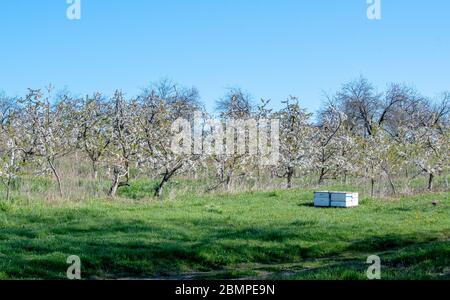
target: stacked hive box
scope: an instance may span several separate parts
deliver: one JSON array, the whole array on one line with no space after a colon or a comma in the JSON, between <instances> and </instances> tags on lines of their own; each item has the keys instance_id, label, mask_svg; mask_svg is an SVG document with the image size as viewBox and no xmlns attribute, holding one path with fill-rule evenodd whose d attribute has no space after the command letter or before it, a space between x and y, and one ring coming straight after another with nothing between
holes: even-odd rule
<instances>
[{"instance_id":1,"label":"stacked hive box","mask_svg":"<svg viewBox=\"0 0 450 300\"><path fill-rule=\"evenodd\" d=\"M331 206L334 207L354 207L359 205L359 197L358 193L354 193L336 192L332 192L331 195Z\"/></svg>"},{"instance_id":2,"label":"stacked hive box","mask_svg":"<svg viewBox=\"0 0 450 300\"><path fill-rule=\"evenodd\" d=\"M330 207L331 205L331 196L329 192L318 192L314 193L314 205L317 207Z\"/></svg>"},{"instance_id":3,"label":"stacked hive box","mask_svg":"<svg viewBox=\"0 0 450 300\"><path fill-rule=\"evenodd\" d=\"M344 208L355 207L359 205L359 197L358 193L338 192L316 192L314 199L314 205L317 207L342 207Z\"/></svg>"}]
</instances>

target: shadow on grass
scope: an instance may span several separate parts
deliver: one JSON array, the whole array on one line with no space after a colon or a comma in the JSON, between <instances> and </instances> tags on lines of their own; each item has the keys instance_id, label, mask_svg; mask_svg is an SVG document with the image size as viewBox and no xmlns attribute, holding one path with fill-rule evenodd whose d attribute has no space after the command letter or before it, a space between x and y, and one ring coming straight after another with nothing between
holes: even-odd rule
<instances>
[{"instance_id":1,"label":"shadow on grass","mask_svg":"<svg viewBox=\"0 0 450 300\"><path fill-rule=\"evenodd\" d=\"M68 256L77 255L81 257L83 277L118 278L126 277L141 278L152 278L190 272L220 270L240 264L269 264L303 262L309 260L333 257L330 266L314 270L305 278L327 278L360 279L363 255L369 252L393 252L387 254L389 266L396 267L419 265L417 272L430 269L444 272L443 265L449 266L449 246L448 241L435 246L421 248L417 243L429 242L433 239L421 236L398 236L394 235L380 236L355 241L349 240L342 241L337 237L321 237L318 231L310 230L319 226L315 221L297 221L288 225L254 226L237 226L220 220L193 218L188 222L182 219L160 224L155 221L134 220L130 221L107 217L94 213L81 218L65 217L55 213L54 217L33 215L33 224L17 228L10 227L0 229L0 270L10 278L32 278L64 279L68 265L65 263ZM360 259L345 261L344 252ZM428 260L439 257L435 270ZM252 270L237 270L235 276ZM401 249L409 246L418 247L407 251ZM336 240L347 246L336 247ZM67 221L60 223L61 218Z\"/></svg>"},{"instance_id":2,"label":"shadow on grass","mask_svg":"<svg viewBox=\"0 0 450 300\"><path fill-rule=\"evenodd\" d=\"M381 260L381 279L386 280L446 280L450 279L450 241L438 241L410 244L407 237L404 244L400 242L396 245L410 245L403 248L382 248L386 251L382 253L372 253L378 254ZM278 274L271 275L270 279L309 280L327 279L336 280L367 280L366 272L369 266L366 262L366 256L355 257L357 258L345 259L336 258L333 260L324 260L323 265L319 267L293 272L287 276ZM391 242L392 236L387 236L386 239ZM382 243L384 247L390 243ZM398 237L401 241L403 237Z\"/></svg>"},{"instance_id":3,"label":"shadow on grass","mask_svg":"<svg viewBox=\"0 0 450 300\"><path fill-rule=\"evenodd\" d=\"M436 241L436 238L432 237L420 237L409 235L402 235L404 236L396 235L387 235L383 236L376 236L366 239L359 240L352 243L346 250L360 252L367 252L371 251L380 252L387 251L391 249L398 249L419 243L426 243Z\"/></svg>"},{"instance_id":4,"label":"shadow on grass","mask_svg":"<svg viewBox=\"0 0 450 300\"><path fill-rule=\"evenodd\" d=\"M267 264L298 260L320 255L319 246L302 246L302 243L289 243L301 238L301 228L313 225L313 223L300 221L289 227L275 226L271 227L255 226L234 228L220 221L204 220L193 220L194 225L181 222L174 222L169 226L142 222L125 222L107 218L96 218L88 223L72 221L59 224L48 224L48 218L34 217L33 227L0 229L0 266L3 272L12 278L64 278L67 267L64 260L71 255L79 255L82 261L84 276L114 277L118 276L153 277L184 272L217 270L236 263L263 263Z\"/></svg>"}]
</instances>

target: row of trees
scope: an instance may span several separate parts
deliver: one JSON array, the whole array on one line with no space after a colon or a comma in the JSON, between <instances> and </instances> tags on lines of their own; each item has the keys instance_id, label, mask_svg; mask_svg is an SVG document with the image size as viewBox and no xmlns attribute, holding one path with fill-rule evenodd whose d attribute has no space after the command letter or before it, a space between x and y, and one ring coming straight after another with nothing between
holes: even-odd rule
<instances>
[{"instance_id":1,"label":"row of trees","mask_svg":"<svg viewBox=\"0 0 450 300\"><path fill-rule=\"evenodd\" d=\"M200 114L205 119L209 116L202 107L197 89L181 87L168 81L162 81L133 98L128 98L119 90L111 98L98 93L82 98L71 96L68 92L56 93L50 88L43 90L31 90L23 97L10 98L3 95L0 100L0 178L5 187L7 200L13 183L18 176L40 176L50 174L54 177L60 196L64 195L58 162L74 153L82 153L91 165L93 181L108 176L111 183L108 194L113 198L120 187L128 185L136 175L130 171L135 169L139 175L159 179L154 196L161 196L167 183L175 176L188 173L195 177L214 174L215 182L208 190L213 190L222 187L229 189L237 178L258 178L264 173L285 179L287 188L292 188L295 175L316 173L320 184L327 180L355 176L365 178L370 182L372 194L376 180L383 174L388 179L392 193L397 193L396 178L402 176L411 180L426 173L428 180L428 188L432 189L435 178L449 169L449 107L450 93L444 93L439 101L431 101L410 87L393 84L380 94L364 77L342 86L341 90L329 97L315 118L293 96L284 102L281 110L275 111L268 108L269 101L262 100L259 105L253 105L250 96L239 89L230 89L217 105L221 120L246 119L280 119L279 144L280 160L276 166L260 166L257 156L228 153L204 155L196 152L179 154L172 152L173 124L181 118L191 120Z\"/></svg>"}]
</instances>

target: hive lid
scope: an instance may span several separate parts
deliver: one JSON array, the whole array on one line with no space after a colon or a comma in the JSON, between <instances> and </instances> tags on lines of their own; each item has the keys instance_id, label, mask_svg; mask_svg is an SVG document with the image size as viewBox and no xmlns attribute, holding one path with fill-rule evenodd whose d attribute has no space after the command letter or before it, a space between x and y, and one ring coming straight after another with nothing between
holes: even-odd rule
<instances>
[{"instance_id":1,"label":"hive lid","mask_svg":"<svg viewBox=\"0 0 450 300\"><path fill-rule=\"evenodd\" d=\"M328 193L337 194L357 194L357 192L349 192L335 191L331 191Z\"/></svg>"}]
</instances>

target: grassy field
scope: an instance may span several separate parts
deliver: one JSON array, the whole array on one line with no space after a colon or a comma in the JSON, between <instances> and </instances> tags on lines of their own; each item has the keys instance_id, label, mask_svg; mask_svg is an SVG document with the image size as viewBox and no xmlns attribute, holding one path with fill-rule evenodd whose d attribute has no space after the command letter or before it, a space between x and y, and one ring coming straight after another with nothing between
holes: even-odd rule
<instances>
[{"instance_id":1,"label":"grassy field","mask_svg":"<svg viewBox=\"0 0 450 300\"><path fill-rule=\"evenodd\" d=\"M382 262L382 279L450 279L450 193L429 194L392 200L363 199L360 207L352 209L319 209L312 206L312 191L291 190L218 196L197 197L186 195L173 200L157 201L122 200L110 201L56 202L52 204L40 202L26 204L0 204L0 279L64 279L68 265L65 260L71 255L79 255L82 261L82 275L84 279L224 279L234 278L259 279L366 279L366 260L369 255L380 255ZM438 200L439 204L435 206L431 202Z\"/></svg>"}]
</instances>

